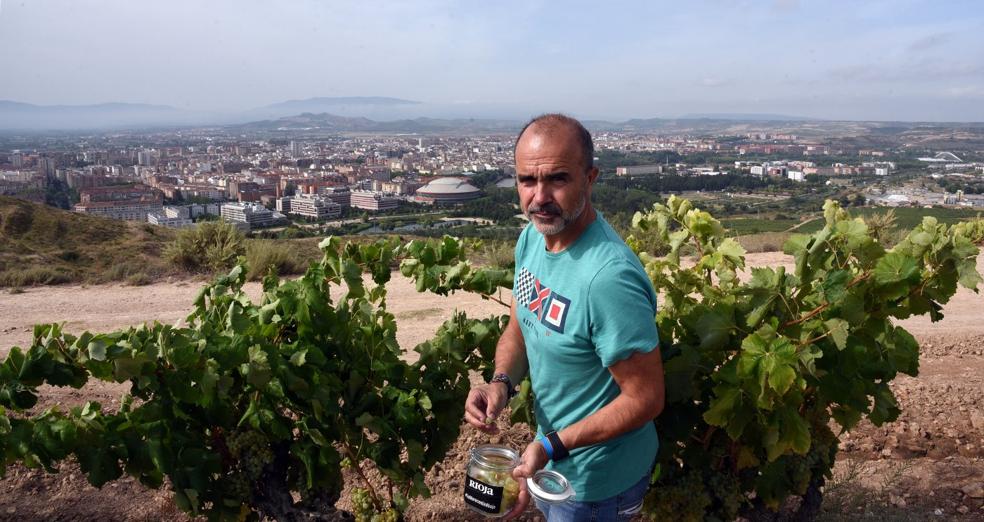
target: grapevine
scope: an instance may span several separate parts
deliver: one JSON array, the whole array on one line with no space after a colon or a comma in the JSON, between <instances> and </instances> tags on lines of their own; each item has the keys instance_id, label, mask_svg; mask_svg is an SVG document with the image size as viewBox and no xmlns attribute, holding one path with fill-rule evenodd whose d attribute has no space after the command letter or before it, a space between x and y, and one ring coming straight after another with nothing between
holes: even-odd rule
<instances>
[{"instance_id":1,"label":"grapevine","mask_svg":"<svg viewBox=\"0 0 984 522\"><path fill-rule=\"evenodd\" d=\"M837 449L837 435L829 428L832 421L843 434L865 417L878 426L896 419L900 408L888 384L900 373L917 375L919 350L916 340L893 320L927 313L934 322L942 318L942 307L960 286L976 291L983 278L976 271L978 223L945 226L928 216L891 250L874 240L865 222L829 201L824 206L825 227L812 235L794 234L783 247L795 259L794 268L752 268L746 281L738 277L745 268L745 251L711 215L694 208L689 201L670 196L666 204L635 216L635 233L671 246L668 255L658 259L639 249L644 242L632 236L627 242L636 250L656 288L666 294L656 316L665 368L667 406L656 422L661 441L654 484L646 503L646 513L654 518L733 519L738 515L778 509L788 496L804 496L799 515L808 517L819 509L819 490L831 472ZM694 262L680 261L689 252Z\"/></svg>"},{"instance_id":2,"label":"grapevine","mask_svg":"<svg viewBox=\"0 0 984 522\"><path fill-rule=\"evenodd\" d=\"M428 495L423 473L442 459L458 435L471 371L486 371L505 317L474 320L456 312L432 338L416 347L418 362L406 363L396 341L396 319L386 309L386 286L392 265L409 250L394 241L343 245L332 237L320 244L324 257L297 280L282 281L271 273L264 279L262 301L253 304L242 291L246 270L242 264L201 290L185 328L156 323L107 334L67 334L56 324L35 326L32 345L26 350L13 346L0 368L0 475L13 461L54 472L56 462L74 456L92 485L101 486L128 473L154 489L169 481L177 506L191 514L233 520L266 516L280 520L339 517L334 506L342 490L342 463L362 478L366 493L356 502L364 520L400 520L411 498ZM119 410L111 411L93 401L66 411L56 406L32 415L40 385L81 387L91 379L131 384ZM415 245L414 249L439 253L438 259L459 259L451 279L428 279L435 292L450 282L490 293L511 281L511 273L471 269L457 240ZM384 478L386 487L365 480L367 467L375 467Z\"/></svg>"}]
</instances>

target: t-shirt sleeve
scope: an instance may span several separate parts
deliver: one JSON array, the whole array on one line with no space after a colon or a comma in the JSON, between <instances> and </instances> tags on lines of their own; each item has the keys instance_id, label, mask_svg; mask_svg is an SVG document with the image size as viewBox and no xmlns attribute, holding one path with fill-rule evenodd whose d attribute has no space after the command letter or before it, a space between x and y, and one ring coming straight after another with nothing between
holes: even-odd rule
<instances>
[{"instance_id":1,"label":"t-shirt sleeve","mask_svg":"<svg viewBox=\"0 0 984 522\"><path fill-rule=\"evenodd\" d=\"M590 286L589 312L591 335L595 350L605 367L609 367L637 352L648 353L658 346L659 338L655 323L656 297L650 281L641 270L624 260L617 260L603 267L595 277Z\"/></svg>"}]
</instances>

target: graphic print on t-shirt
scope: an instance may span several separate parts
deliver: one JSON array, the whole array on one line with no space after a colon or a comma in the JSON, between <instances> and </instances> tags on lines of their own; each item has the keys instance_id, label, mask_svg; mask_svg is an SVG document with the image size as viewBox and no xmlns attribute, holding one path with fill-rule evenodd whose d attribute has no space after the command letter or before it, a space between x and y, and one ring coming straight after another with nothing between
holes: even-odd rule
<instances>
[{"instance_id":1,"label":"graphic print on t-shirt","mask_svg":"<svg viewBox=\"0 0 984 522\"><path fill-rule=\"evenodd\" d=\"M547 287L524 266L519 273L516 281L515 296L518 304L529 309L545 327L563 334L568 312L571 305L570 300Z\"/></svg>"}]
</instances>

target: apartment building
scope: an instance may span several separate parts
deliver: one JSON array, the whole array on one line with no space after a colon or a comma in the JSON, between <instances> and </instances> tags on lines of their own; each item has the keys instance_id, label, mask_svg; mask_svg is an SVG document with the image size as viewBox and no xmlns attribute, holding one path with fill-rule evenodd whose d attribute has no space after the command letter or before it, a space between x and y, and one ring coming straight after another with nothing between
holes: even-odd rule
<instances>
[{"instance_id":1,"label":"apartment building","mask_svg":"<svg viewBox=\"0 0 984 522\"><path fill-rule=\"evenodd\" d=\"M73 207L75 212L106 217L116 219L138 221L146 221L149 213L163 213L163 195L160 191L144 185L125 185L84 189L80 191L80 202Z\"/></svg>"},{"instance_id":2,"label":"apartment building","mask_svg":"<svg viewBox=\"0 0 984 522\"><path fill-rule=\"evenodd\" d=\"M351 207L375 211L394 209L399 207L400 199L391 195L377 192L357 190L351 192Z\"/></svg>"},{"instance_id":3,"label":"apartment building","mask_svg":"<svg viewBox=\"0 0 984 522\"><path fill-rule=\"evenodd\" d=\"M286 223L287 221L285 215L270 210L260 204L248 202L242 202L240 203L227 203L222 205L221 210L221 218L228 222L248 225L252 229L273 226Z\"/></svg>"},{"instance_id":4,"label":"apartment building","mask_svg":"<svg viewBox=\"0 0 984 522\"><path fill-rule=\"evenodd\" d=\"M288 208L287 212L291 214L298 215L309 219L318 220L336 218L341 215L342 207L340 204L336 203L326 196L316 195L303 194L288 198L281 198L278 201L278 210L284 206ZM282 206L282 201L288 199L287 204Z\"/></svg>"}]
</instances>

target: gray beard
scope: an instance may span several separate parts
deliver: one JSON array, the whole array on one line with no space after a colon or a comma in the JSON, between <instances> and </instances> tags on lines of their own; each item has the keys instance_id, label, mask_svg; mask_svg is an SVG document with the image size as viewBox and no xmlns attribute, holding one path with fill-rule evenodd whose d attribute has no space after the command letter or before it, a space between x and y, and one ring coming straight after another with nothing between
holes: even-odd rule
<instances>
[{"instance_id":1,"label":"gray beard","mask_svg":"<svg viewBox=\"0 0 984 522\"><path fill-rule=\"evenodd\" d=\"M532 216L529 208L527 209L526 216L531 221L538 232L545 236L551 236L556 235L562 232L572 223L579 219L586 207L587 197L583 197L577 207L569 214L563 212L558 216L560 219L558 223L556 217L549 223L543 223L538 221Z\"/></svg>"}]
</instances>

